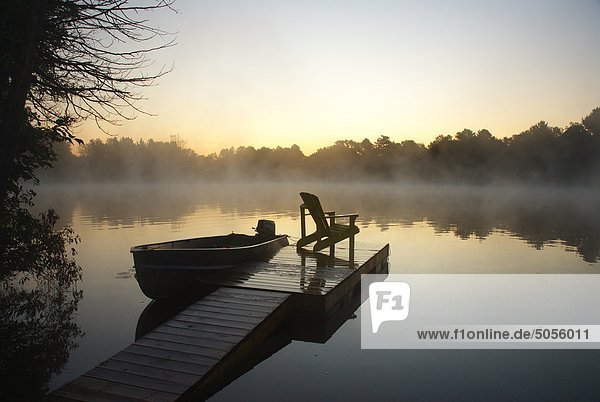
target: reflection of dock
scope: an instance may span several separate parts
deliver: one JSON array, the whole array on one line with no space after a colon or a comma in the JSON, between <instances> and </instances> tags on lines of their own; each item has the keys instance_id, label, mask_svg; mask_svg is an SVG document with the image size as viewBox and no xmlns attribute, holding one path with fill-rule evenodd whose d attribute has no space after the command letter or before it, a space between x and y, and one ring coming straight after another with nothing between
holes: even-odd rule
<instances>
[{"instance_id":1,"label":"reflection of dock","mask_svg":"<svg viewBox=\"0 0 600 402\"><path fill-rule=\"evenodd\" d=\"M105 400L162 400L193 399L206 397L268 356L269 343L278 343L269 335L281 329L286 318L291 317L292 335L295 339L324 341L357 308L360 301L360 274L383 272L387 267L389 249L387 245L380 250L355 249L354 264L321 254L297 253L294 247L284 247L269 263L252 263L215 274L201 281L206 285L219 287L207 296L190 305L174 317L153 329L127 348L51 394L49 400L73 400L82 401Z\"/></svg>"}]
</instances>

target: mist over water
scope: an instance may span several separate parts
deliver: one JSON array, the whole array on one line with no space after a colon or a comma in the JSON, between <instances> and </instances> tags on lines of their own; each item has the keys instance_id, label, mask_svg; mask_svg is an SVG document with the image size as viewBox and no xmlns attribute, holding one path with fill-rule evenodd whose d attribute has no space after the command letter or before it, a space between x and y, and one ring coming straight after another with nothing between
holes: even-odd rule
<instances>
[{"instance_id":1,"label":"mist over water","mask_svg":"<svg viewBox=\"0 0 600 402\"><path fill-rule=\"evenodd\" d=\"M62 218L62 224L72 225L83 241L77 246L77 262L83 267L82 296L78 311L78 324L84 333L63 371L55 375L49 387L53 389L78 376L133 342L138 317L150 301L141 292L133 275L130 247L138 244L235 232L250 234L258 219L273 219L279 233L290 234L292 245L300 233L299 210L301 190L318 194L324 209L342 213L359 212L357 247L378 248L389 242L391 248L390 273L597 273L600 268L600 192L578 187L552 187L392 184L375 184L367 182L338 183L281 181L211 183L197 181L186 183L154 184L146 183L66 185L46 185L39 188L36 208L54 207ZM521 390L510 395L523 396L541 390L549 391L547 380L525 386L520 376L558 376L554 367L565 359L573 359L570 375L586 379L590 370L600 369L588 354L580 351L567 352L505 351L468 351L393 351L360 351L360 321L355 319L347 321L325 345L294 341L215 395L217 401L251 396L256 399L277 396L286 400L307 393L316 398L328 395L333 399L340 397L380 398L392 394L409 399L424 395L436 398L446 395L482 396L486 387L501 390L504 384L521 384ZM563 395L573 392L576 380L571 385L554 386ZM318 395L305 390L304 381L312 382ZM471 378L472 384L456 383L461 376ZM343 258L346 245L341 243L339 257ZM273 380L272 395L264 393Z\"/></svg>"},{"instance_id":2,"label":"mist over water","mask_svg":"<svg viewBox=\"0 0 600 402\"><path fill-rule=\"evenodd\" d=\"M529 187L512 185L492 186L411 184L373 184L365 182L343 183L235 181L218 184L198 181L184 184L116 184L54 185L41 187L39 207L52 206L57 209L65 224L72 223L74 213L97 228L132 228L136 225L168 225L187 227L187 221L199 215L213 222L210 227L218 226L225 215L227 223L237 217L259 217L266 214L278 216L290 222L288 232L292 236L299 236L299 224L291 223L299 218L300 191L309 191L319 195L325 208L333 207L339 212L359 212L359 225L364 229L369 228L368 234L360 237L368 242L372 233L390 231L394 228L429 227L436 234L452 234L458 238L484 240L494 234L503 234L519 239L536 249L552 246L561 246L567 251L575 252L587 263L596 263L600 256L600 190L577 187L545 186ZM202 224L192 227L199 233L205 233ZM235 229L223 227L225 231Z\"/></svg>"}]
</instances>

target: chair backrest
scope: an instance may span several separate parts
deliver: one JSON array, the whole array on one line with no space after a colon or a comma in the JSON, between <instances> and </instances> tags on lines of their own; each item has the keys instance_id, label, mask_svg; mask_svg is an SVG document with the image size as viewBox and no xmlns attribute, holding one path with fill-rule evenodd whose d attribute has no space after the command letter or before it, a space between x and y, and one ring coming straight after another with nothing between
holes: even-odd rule
<instances>
[{"instance_id":1,"label":"chair backrest","mask_svg":"<svg viewBox=\"0 0 600 402\"><path fill-rule=\"evenodd\" d=\"M305 206L309 211L312 217L315 222L317 228L317 232L326 235L330 235L330 230L328 222L320 202L316 195L305 192L301 192L300 195L303 201Z\"/></svg>"}]
</instances>

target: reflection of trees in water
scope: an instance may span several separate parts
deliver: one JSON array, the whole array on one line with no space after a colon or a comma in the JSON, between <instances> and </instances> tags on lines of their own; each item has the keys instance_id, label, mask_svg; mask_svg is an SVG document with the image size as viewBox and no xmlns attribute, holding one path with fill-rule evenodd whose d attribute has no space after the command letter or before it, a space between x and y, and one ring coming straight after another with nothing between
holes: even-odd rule
<instances>
[{"instance_id":1,"label":"reflection of trees in water","mask_svg":"<svg viewBox=\"0 0 600 402\"><path fill-rule=\"evenodd\" d=\"M382 231L398 225L409 225L425 221L439 233L453 233L461 239L475 238L484 239L495 231L504 231L525 241L536 248L558 242L577 252L585 262L594 263L600 261L600 211L597 207L600 203L600 193L560 187L547 189L535 188L451 186L381 186L358 185L354 187L338 187L322 188L319 194L327 209L333 204L339 212L359 211L361 223L376 224Z\"/></svg>"},{"instance_id":2,"label":"reflection of trees in water","mask_svg":"<svg viewBox=\"0 0 600 402\"><path fill-rule=\"evenodd\" d=\"M88 221L95 225L106 225L110 227L130 227L136 224L155 224L164 223L179 224L183 218L194 213L196 208L204 203L192 186L162 185L143 185L139 184L121 185L97 184L64 187L60 185L43 187L38 193L38 204L47 205L60 205L62 218L69 218L76 209Z\"/></svg>"},{"instance_id":3,"label":"reflection of trees in water","mask_svg":"<svg viewBox=\"0 0 600 402\"><path fill-rule=\"evenodd\" d=\"M2 262L0 269L0 360L0 400L36 400L42 398L52 375L60 371L68 359L70 350L77 346L77 338L83 334L74 319L82 293L77 288L77 283L81 278L81 269L73 259L74 251L66 249L68 245L76 243L78 239L69 227L58 232L54 230L58 217L51 209L38 219L34 217L25 210L17 208L1 211L2 227L0 238L0 255Z\"/></svg>"},{"instance_id":4,"label":"reflection of trees in water","mask_svg":"<svg viewBox=\"0 0 600 402\"><path fill-rule=\"evenodd\" d=\"M587 263L594 263L600 261L600 212L590 207L583 210L561 202L546 210L534 209L524 206L515 217L509 226L511 231L538 249L551 242L560 241L566 246L575 250ZM597 201L592 205L599 205Z\"/></svg>"},{"instance_id":5,"label":"reflection of trees in water","mask_svg":"<svg viewBox=\"0 0 600 402\"><path fill-rule=\"evenodd\" d=\"M599 195L586 192L531 189L521 192L509 189L493 189L477 188L466 191L445 188L436 190L426 190L415 193L398 193L394 196L387 197L388 203L368 202L361 207L361 217L378 224L394 222L413 223L425 220L438 232L443 233L451 232L463 239L473 237L484 239L495 231L501 230L520 238L538 249L545 245L560 242L566 246L575 250L586 262L594 263L600 260L600 212L596 207L599 203ZM385 221L381 222L380 216L385 216Z\"/></svg>"},{"instance_id":6,"label":"reflection of trees in water","mask_svg":"<svg viewBox=\"0 0 600 402\"><path fill-rule=\"evenodd\" d=\"M156 185L93 187L72 194L58 193L52 203L72 209L79 205L82 213L95 223L113 226L125 226L137 223L179 223L187 216L194 214L200 208L215 209L215 220L222 214L234 216L273 214L294 218L298 218L299 191L315 192L320 198L325 209L335 208L338 212L360 212L359 224L372 224L384 231L399 225L411 225L417 222L427 222L439 233L452 233L463 239L473 237L484 239L495 231L501 230L520 238L537 248L559 241L578 252L586 262L597 262L600 258L600 211L593 207L598 205L600 196L589 191L579 191L560 187L553 189L502 187L389 185L313 183L273 182L269 183L227 183L220 185L200 183L177 186Z\"/></svg>"},{"instance_id":7,"label":"reflection of trees in water","mask_svg":"<svg viewBox=\"0 0 600 402\"><path fill-rule=\"evenodd\" d=\"M101 185L83 185L66 189L60 185L43 187L38 196L40 204L61 205L62 215L66 216L76 209L94 224L115 227L131 226L135 224L159 224L164 223L179 224L187 217L195 213L200 209L215 210L215 220L219 214L234 215L244 215L279 212L287 216L297 215L295 206L300 199L298 194L303 187L292 188L286 184L246 184L232 183L215 185L198 182L172 185L159 184Z\"/></svg>"}]
</instances>

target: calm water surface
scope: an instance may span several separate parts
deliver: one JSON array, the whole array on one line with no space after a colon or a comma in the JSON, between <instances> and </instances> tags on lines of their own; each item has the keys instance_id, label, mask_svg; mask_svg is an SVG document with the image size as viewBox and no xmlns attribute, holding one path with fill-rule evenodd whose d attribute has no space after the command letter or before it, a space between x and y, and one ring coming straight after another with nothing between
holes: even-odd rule
<instances>
[{"instance_id":1,"label":"calm water surface","mask_svg":"<svg viewBox=\"0 0 600 402\"><path fill-rule=\"evenodd\" d=\"M141 292L133 276L130 247L137 244L231 232L250 233L258 218L275 219L278 232L299 238L299 190L318 193L326 209L360 213L358 244L376 247L389 243L391 247L390 273L600 273L600 196L589 191L571 190L529 189L525 192L509 187L488 188L349 185L281 184L209 185L196 183L179 185L84 186L76 188L65 186L46 187L39 190L38 207L54 206L65 224L70 224L81 237L77 259L83 270L83 299L79 304L77 320L84 334L62 372L53 377L51 390L78 376L133 342L138 318L150 301ZM350 319L324 344L292 341L213 396L214 400L430 400L596 399L599 391L600 353L593 351L466 351L360 350L360 318L358 310L355 319Z\"/></svg>"}]
</instances>

